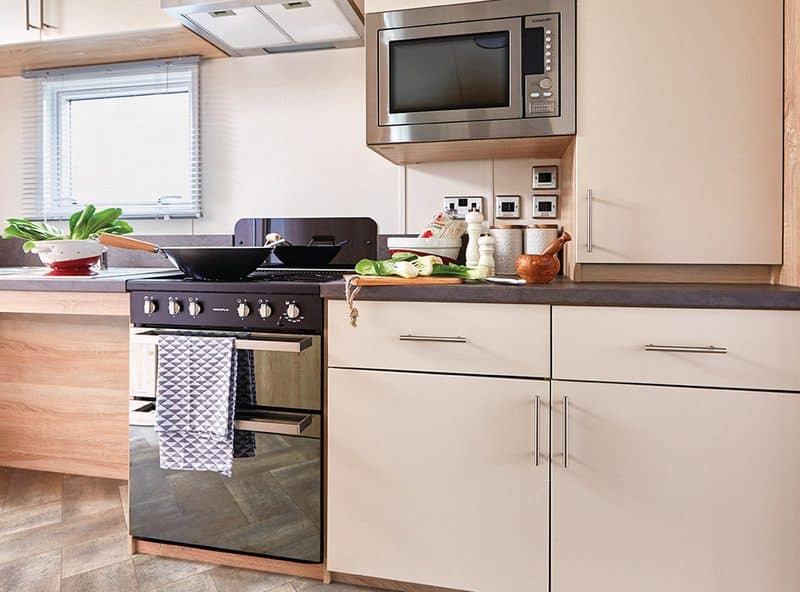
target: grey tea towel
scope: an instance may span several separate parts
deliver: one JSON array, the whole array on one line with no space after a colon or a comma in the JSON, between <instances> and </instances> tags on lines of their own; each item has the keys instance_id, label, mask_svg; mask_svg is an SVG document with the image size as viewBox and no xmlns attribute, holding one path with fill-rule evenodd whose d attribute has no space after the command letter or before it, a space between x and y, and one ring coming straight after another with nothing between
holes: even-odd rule
<instances>
[{"instance_id":1,"label":"grey tea towel","mask_svg":"<svg viewBox=\"0 0 800 592\"><path fill-rule=\"evenodd\" d=\"M237 358L234 338L161 335L158 344L158 369L156 425L159 441L160 467L164 469L216 471L230 477L233 457L234 420L237 378Z\"/></svg>"}]
</instances>

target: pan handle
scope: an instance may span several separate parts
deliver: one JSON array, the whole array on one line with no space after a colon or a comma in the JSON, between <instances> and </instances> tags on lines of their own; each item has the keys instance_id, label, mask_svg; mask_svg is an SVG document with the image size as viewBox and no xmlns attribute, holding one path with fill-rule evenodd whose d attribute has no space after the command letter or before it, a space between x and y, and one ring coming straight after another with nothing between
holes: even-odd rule
<instances>
[{"instance_id":1,"label":"pan handle","mask_svg":"<svg viewBox=\"0 0 800 592\"><path fill-rule=\"evenodd\" d=\"M327 243L331 246L334 246L335 242L335 237L332 235L313 235L311 240L307 246L313 246L317 243Z\"/></svg>"},{"instance_id":2,"label":"pan handle","mask_svg":"<svg viewBox=\"0 0 800 592\"><path fill-rule=\"evenodd\" d=\"M124 249L145 251L155 253L159 252L159 247L155 244L140 240L122 236L105 233L101 233L99 236L99 242L105 245Z\"/></svg>"}]
</instances>

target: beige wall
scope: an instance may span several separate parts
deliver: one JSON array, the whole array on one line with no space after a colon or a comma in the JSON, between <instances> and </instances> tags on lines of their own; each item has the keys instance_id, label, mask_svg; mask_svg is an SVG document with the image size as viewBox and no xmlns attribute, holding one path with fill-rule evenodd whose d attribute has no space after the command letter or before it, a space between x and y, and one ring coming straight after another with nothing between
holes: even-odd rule
<instances>
[{"instance_id":1,"label":"beige wall","mask_svg":"<svg viewBox=\"0 0 800 592\"><path fill-rule=\"evenodd\" d=\"M398 168L365 147L364 88L364 49L358 48L288 55L204 61L201 72L202 148L205 215L201 220L137 221L135 227L144 234L230 233L237 218L252 216L368 216L377 220L381 233L417 232L441 207L443 197L449 195L485 195L488 209L492 213L494 193L521 193L523 214L530 210L531 160L436 163ZM0 78L0 219L21 214L22 161L21 150L24 81L19 78ZM519 223L533 222L525 217Z\"/></svg>"}]
</instances>

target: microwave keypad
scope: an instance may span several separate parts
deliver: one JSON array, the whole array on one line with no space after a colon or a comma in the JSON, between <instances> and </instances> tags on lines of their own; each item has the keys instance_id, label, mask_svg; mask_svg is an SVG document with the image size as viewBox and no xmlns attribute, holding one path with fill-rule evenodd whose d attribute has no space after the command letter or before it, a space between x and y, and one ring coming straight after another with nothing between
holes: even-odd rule
<instances>
[{"instance_id":1,"label":"microwave keypad","mask_svg":"<svg viewBox=\"0 0 800 592\"><path fill-rule=\"evenodd\" d=\"M559 100L560 94L558 73L555 68L559 62L559 15L554 13L525 17L523 31L523 68L525 99L525 117L531 118L542 117L556 117L560 115L560 107Z\"/></svg>"}]
</instances>

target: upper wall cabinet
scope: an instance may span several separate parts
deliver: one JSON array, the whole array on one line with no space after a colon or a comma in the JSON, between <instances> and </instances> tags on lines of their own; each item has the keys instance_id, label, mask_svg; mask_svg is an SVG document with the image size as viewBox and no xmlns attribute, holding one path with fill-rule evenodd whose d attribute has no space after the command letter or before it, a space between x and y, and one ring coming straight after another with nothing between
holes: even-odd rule
<instances>
[{"instance_id":1,"label":"upper wall cabinet","mask_svg":"<svg viewBox=\"0 0 800 592\"><path fill-rule=\"evenodd\" d=\"M40 40L39 28L40 24L40 10L38 0L0 0L0 44L6 44L21 43Z\"/></svg>"},{"instance_id":2,"label":"upper wall cabinet","mask_svg":"<svg viewBox=\"0 0 800 592\"><path fill-rule=\"evenodd\" d=\"M371 13L378 12L419 8L442 5L459 4L482 1L483 0L365 0L365 12Z\"/></svg>"},{"instance_id":3,"label":"upper wall cabinet","mask_svg":"<svg viewBox=\"0 0 800 592\"><path fill-rule=\"evenodd\" d=\"M177 22L161 10L161 0L129 0L108 2L107 0L44 0L44 20L46 25L42 32L43 39L87 36L176 26ZM34 4L39 0L28 0Z\"/></svg>"},{"instance_id":4,"label":"upper wall cabinet","mask_svg":"<svg viewBox=\"0 0 800 592\"><path fill-rule=\"evenodd\" d=\"M673 0L669 2L643 2L639 0L578 0L578 65L577 134L575 155L577 212L577 262L582 263L648 263L781 264L782 192L783 17L782 0Z\"/></svg>"}]
</instances>

